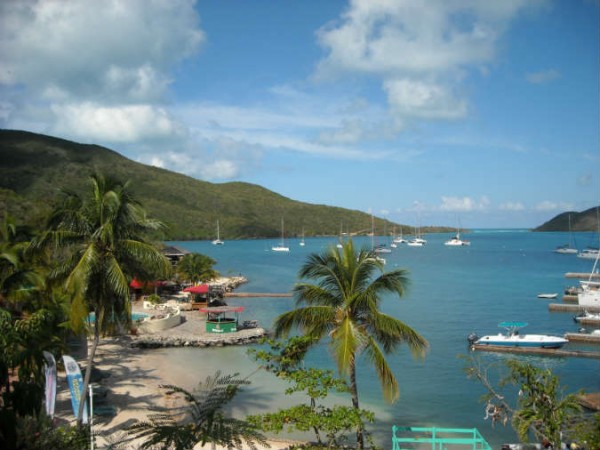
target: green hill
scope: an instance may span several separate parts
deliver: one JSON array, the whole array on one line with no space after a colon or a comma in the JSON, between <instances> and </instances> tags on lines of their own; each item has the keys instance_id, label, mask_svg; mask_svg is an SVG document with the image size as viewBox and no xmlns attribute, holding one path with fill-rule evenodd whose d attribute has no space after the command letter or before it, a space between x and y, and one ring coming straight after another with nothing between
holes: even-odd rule
<instances>
[{"instance_id":1,"label":"green hill","mask_svg":"<svg viewBox=\"0 0 600 450\"><path fill-rule=\"evenodd\" d=\"M363 212L335 207L303 203L285 197L257 185L239 182L216 184L199 180L163 169L134 162L109 149L95 145L85 145L53 137L21 131L0 130L0 213L6 210L21 223L39 229L58 198L59 189L83 190L91 173L97 172L109 174L123 180L130 180L134 190L150 216L165 222L170 227L163 239L211 239L215 237L217 219L220 224L221 237L226 240L248 238L279 237L281 217L285 219L286 236L299 236L304 228L305 236L338 235L342 223L345 231L362 234L371 230L371 216ZM376 217L376 231L383 234L384 220ZM422 229L431 232L452 230L442 227ZM393 223L387 222L387 230L392 231Z\"/></svg>"},{"instance_id":2,"label":"green hill","mask_svg":"<svg viewBox=\"0 0 600 450\"><path fill-rule=\"evenodd\" d=\"M569 217L570 215L571 229L573 231L599 231L598 211L600 207L594 207L582 212L576 212L572 211L561 213L533 230L534 231L569 231Z\"/></svg>"}]
</instances>

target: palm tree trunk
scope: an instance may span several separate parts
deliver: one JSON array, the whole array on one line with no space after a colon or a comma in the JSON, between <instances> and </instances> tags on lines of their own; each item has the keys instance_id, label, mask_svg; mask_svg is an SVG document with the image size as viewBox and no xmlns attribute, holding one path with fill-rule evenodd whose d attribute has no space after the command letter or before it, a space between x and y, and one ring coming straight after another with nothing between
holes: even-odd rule
<instances>
[{"instance_id":1,"label":"palm tree trunk","mask_svg":"<svg viewBox=\"0 0 600 450\"><path fill-rule=\"evenodd\" d=\"M359 406L358 391L356 377L356 372L355 361L353 360L350 365L349 371L350 377L350 388L352 399L353 408L355 409L358 414L360 408ZM364 437L363 433L362 422L356 432L357 442L357 449L364 450Z\"/></svg>"},{"instance_id":2,"label":"palm tree trunk","mask_svg":"<svg viewBox=\"0 0 600 450\"><path fill-rule=\"evenodd\" d=\"M94 337L92 347L88 354L86 362L86 371L83 384L81 400L79 405L79 409L77 417L77 424L82 425L83 413L84 408L92 371L92 366L98 344L99 342L100 326L98 322L97 313L96 318L94 322Z\"/></svg>"}]
</instances>

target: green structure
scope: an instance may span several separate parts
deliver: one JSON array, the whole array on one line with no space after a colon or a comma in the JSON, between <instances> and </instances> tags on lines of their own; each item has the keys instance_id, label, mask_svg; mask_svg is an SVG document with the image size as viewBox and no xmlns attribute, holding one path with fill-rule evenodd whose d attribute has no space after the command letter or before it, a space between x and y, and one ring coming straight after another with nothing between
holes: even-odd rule
<instances>
[{"instance_id":1,"label":"green structure","mask_svg":"<svg viewBox=\"0 0 600 450\"><path fill-rule=\"evenodd\" d=\"M207 314L206 327L206 332L213 333L229 333L236 332L238 328L239 320L238 314L244 310L244 307L238 306L220 306L216 307L209 307L201 308L200 311ZM235 317L230 317L230 313L235 313Z\"/></svg>"},{"instance_id":2,"label":"green structure","mask_svg":"<svg viewBox=\"0 0 600 450\"><path fill-rule=\"evenodd\" d=\"M461 449L480 450L491 450L490 446L481 435L476 428L468 429L447 428L401 427L393 426L392 450L405 450L426 449L431 448L431 450L457 450Z\"/></svg>"}]
</instances>

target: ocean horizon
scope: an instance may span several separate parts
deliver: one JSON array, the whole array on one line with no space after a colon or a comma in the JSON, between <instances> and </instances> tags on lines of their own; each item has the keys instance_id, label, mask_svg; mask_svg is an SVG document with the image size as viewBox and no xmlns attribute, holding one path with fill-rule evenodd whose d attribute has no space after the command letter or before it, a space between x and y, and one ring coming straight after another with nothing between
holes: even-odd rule
<instances>
[{"instance_id":1,"label":"ocean horizon","mask_svg":"<svg viewBox=\"0 0 600 450\"><path fill-rule=\"evenodd\" d=\"M465 357L474 356L483 365L498 365L510 358L517 358L551 370L558 376L567 392L600 392L600 361L596 359L526 356L469 351L466 338L472 331L480 335L499 333L498 323L504 321L524 321L530 324L521 332L562 335L580 328L572 319L573 313L549 312L548 303L561 301L563 290L577 281L564 279L565 272L590 272L594 261L553 253L556 247L569 242L569 234L554 232L537 233L522 229L476 229L461 233L461 238L472 241L469 247L448 247L444 245L450 233L427 234L428 244L423 247L399 246L386 256L386 270L400 267L409 270L410 286L402 300L384 297L382 309L415 329L430 342L430 350L424 359L415 361L406 347L387 357L400 385L400 400L392 405L384 403L374 370L359 362L358 383L361 407L376 412L376 422L368 427L378 444L386 448L390 442L392 425L434 427L477 428L492 446L519 441L511 428L485 420L485 404L479 401L485 390L478 382L467 379ZM225 245L214 246L208 241L171 241L167 244L208 255L218 261L215 268L224 276L242 274L249 282L236 289L241 292L278 293L289 292L297 280L297 272L309 254L322 251L338 242L337 237L306 238L304 247L299 245L300 239L285 239L291 251L283 254L269 251L280 239L226 241ZM170 368L170 382L190 388L217 370L248 376L252 383L237 399L233 412L237 416L276 410L295 401L282 394L286 386L272 375L259 370L258 365L247 356L247 346L207 349L171 349L157 350ZM259 326L269 329L278 315L295 307L293 298L227 298L228 304L246 307L240 320L258 320ZM326 344L321 344L307 355L306 365L334 369ZM573 233L580 250L589 246L597 246L598 234ZM560 296L552 301L537 299L537 293L557 292ZM355 237L357 246L371 247L371 237ZM388 243L390 238L381 236L373 238L378 244ZM349 396L338 399L350 405Z\"/></svg>"}]
</instances>

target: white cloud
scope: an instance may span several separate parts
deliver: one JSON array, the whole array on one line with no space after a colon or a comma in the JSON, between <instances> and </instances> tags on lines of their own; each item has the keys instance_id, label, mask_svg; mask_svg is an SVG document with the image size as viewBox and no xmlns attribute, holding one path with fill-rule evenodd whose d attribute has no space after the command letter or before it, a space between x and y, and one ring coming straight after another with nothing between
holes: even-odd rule
<instances>
[{"instance_id":1,"label":"white cloud","mask_svg":"<svg viewBox=\"0 0 600 450\"><path fill-rule=\"evenodd\" d=\"M51 100L72 97L87 100L101 99L105 101L120 102L153 100L162 95L169 81L168 71L176 64L196 51L204 38L192 0L113 0L107 1L83 0L75 2L25 0L0 2L0 84L7 86L25 86L30 93L39 93Z\"/></svg>"},{"instance_id":2,"label":"white cloud","mask_svg":"<svg viewBox=\"0 0 600 450\"><path fill-rule=\"evenodd\" d=\"M561 73L554 69L550 69L548 70L526 74L527 81L533 84L542 84L551 82L561 77Z\"/></svg>"},{"instance_id":3,"label":"white cloud","mask_svg":"<svg viewBox=\"0 0 600 450\"><path fill-rule=\"evenodd\" d=\"M339 21L331 23L320 29L317 35L319 43L327 53L317 66L315 78L325 80L356 73L380 78L392 112L400 122L404 118L437 119L455 119L465 116L468 102L447 88L450 84L460 85L469 69L477 69L477 73L486 73L488 64L494 61L498 39L511 22L523 9L537 6L526 0L500 1L459 0L455 1L437 0L353 0Z\"/></svg>"},{"instance_id":4,"label":"white cloud","mask_svg":"<svg viewBox=\"0 0 600 450\"><path fill-rule=\"evenodd\" d=\"M383 87L386 92L388 97L388 101L393 112L403 117L412 117L428 119L453 119L464 117L467 111L466 101L458 99L450 93L448 89L438 84L406 79L394 79L392 80L387 80L383 83Z\"/></svg>"},{"instance_id":5,"label":"white cloud","mask_svg":"<svg viewBox=\"0 0 600 450\"><path fill-rule=\"evenodd\" d=\"M490 203L487 197L483 196L478 200L468 197L450 197L442 196L442 205L438 208L442 211L457 212L466 212L478 210L483 210L487 208Z\"/></svg>"},{"instance_id":6,"label":"white cloud","mask_svg":"<svg viewBox=\"0 0 600 450\"><path fill-rule=\"evenodd\" d=\"M55 132L60 135L64 135L76 137L83 137L87 140L107 141L121 143L149 140L163 139L184 135L183 127L172 119L164 109L154 107L150 105L131 105L115 107L107 107L91 103L81 104L62 104L52 107L56 117Z\"/></svg>"}]
</instances>

